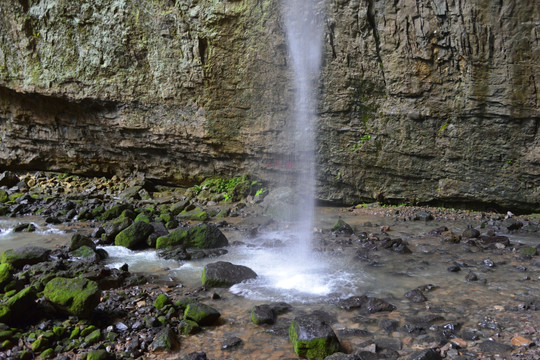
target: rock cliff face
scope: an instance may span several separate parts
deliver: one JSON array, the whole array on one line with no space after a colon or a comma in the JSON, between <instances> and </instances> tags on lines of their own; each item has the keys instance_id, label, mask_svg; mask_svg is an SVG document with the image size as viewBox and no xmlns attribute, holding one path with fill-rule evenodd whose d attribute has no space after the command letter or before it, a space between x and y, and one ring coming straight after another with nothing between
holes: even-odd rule
<instances>
[{"instance_id":1,"label":"rock cliff face","mask_svg":"<svg viewBox=\"0 0 540 360\"><path fill-rule=\"evenodd\" d=\"M183 1L83 0L0 0L0 166L13 169L48 169L88 174L140 173L149 178L171 183L188 183L212 175L229 176L245 172L273 182L295 172L296 165L282 163L290 148L285 139L290 130L293 89L279 0L187 0ZM494 0L326 0L325 44L324 63L318 87L318 198L334 202L349 203L373 200L448 205L483 206L524 210L540 210L540 85L540 6L534 1Z\"/></svg>"}]
</instances>

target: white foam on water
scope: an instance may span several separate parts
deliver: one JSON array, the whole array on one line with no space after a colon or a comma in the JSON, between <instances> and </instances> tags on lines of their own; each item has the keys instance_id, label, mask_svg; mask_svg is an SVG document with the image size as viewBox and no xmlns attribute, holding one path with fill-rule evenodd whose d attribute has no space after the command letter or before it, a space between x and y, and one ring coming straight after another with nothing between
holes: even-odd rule
<instances>
[{"instance_id":1,"label":"white foam on water","mask_svg":"<svg viewBox=\"0 0 540 360\"><path fill-rule=\"evenodd\" d=\"M160 271L164 269L179 268L179 262L172 260L166 260L159 257L156 250L133 251L122 246L100 246L100 248L106 251L109 256L105 261L106 265L111 268L119 268L127 263L129 271L150 273Z\"/></svg>"}]
</instances>

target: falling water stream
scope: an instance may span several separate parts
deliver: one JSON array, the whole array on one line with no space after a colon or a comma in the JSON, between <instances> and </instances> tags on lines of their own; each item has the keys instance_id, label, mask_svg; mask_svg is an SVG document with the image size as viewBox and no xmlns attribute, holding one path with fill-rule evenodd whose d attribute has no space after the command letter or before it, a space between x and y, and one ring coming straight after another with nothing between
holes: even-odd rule
<instances>
[{"instance_id":1,"label":"falling water stream","mask_svg":"<svg viewBox=\"0 0 540 360\"><path fill-rule=\"evenodd\" d=\"M297 263L309 264L313 262L311 250L311 240L314 222L315 194L315 138L317 117L316 112L317 103L314 86L318 79L320 71L322 46L323 22L319 1L313 0L290 0L283 2L282 8L289 53L292 65L294 89L294 109L291 113L294 125L294 130L289 140L294 153L290 156L297 172L295 188L296 193L300 200L296 205L296 211L292 212L298 216L295 220L294 232L297 237L291 252L295 256Z\"/></svg>"}]
</instances>

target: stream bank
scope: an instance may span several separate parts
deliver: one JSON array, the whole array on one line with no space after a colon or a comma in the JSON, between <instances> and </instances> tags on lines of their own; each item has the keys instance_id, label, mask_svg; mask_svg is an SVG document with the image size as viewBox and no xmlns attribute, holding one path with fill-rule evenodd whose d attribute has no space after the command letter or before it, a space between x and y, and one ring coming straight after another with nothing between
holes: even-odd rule
<instances>
[{"instance_id":1,"label":"stream bank","mask_svg":"<svg viewBox=\"0 0 540 360\"><path fill-rule=\"evenodd\" d=\"M21 322L13 316L3 328L1 358L28 358L33 356L63 358L152 358L189 359L189 354L205 352L207 359L278 359L297 358L289 339L289 327L294 318L307 314L323 319L335 331L345 355L333 355L330 359L427 359L431 357L453 359L538 358L540 260L538 256L538 217L422 207L390 207L364 204L354 208L318 208L314 236L315 262L330 264L319 278L334 271L338 274L324 285L341 283L339 288L321 288L322 295L284 286L268 286L265 263L287 243L295 240L284 236L289 225L265 215L264 196L269 191L251 180L243 179L256 188L234 195L236 185L218 187L222 193L213 193L211 184L189 189L155 187L139 180L78 178L59 174L26 174L6 190L7 199L1 221L0 247L8 237L22 239L37 232L33 245L48 248L47 256L34 264L13 265L10 284L4 284L2 305L9 303L13 296L31 287L36 288L29 301L42 311ZM191 259L164 261L154 249L137 249L118 254L109 239L117 236L107 223L127 223L148 216L149 223L159 223L161 233L213 223L228 240L229 246L215 250L190 250ZM77 277L96 282L101 292L99 302L87 317L57 311L44 289L52 277ZM200 282L200 273L206 264L220 260L251 266L259 275L259 280L236 285L231 288L204 288ZM194 302L206 304L221 313L217 320L188 331L185 322L187 305ZM277 315L274 324L255 325L250 317L254 306L284 302L288 304L286 312ZM74 242L82 237L88 240L89 253L75 255ZM163 335L171 341L159 346ZM141 264L131 261L142 255ZM47 232L54 235L52 240L46 238ZM344 221L332 230L338 219Z\"/></svg>"}]
</instances>

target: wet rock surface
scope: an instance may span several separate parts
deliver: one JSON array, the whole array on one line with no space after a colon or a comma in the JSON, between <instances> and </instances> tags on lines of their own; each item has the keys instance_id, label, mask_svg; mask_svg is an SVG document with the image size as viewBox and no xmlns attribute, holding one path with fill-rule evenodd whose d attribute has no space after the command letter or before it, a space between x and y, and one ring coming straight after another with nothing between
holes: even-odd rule
<instances>
[{"instance_id":1,"label":"wet rock surface","mask_svg":"<svg viewBox=\"0 0 540 360\"><path fill-rule=\"evenodd\" d=\"M314 248L318 253L341 262L350 261L350 267L360 267L367 278L362 289L351 294L329 294L329 300L312 303L291 302L285 303L245 299L226 290L207 289L197 284L182 284L183 273L160 268L167 276L133 274L127 265L117 269L106 266L107 255L99 244L118 235L101 231L109 223L123 224L126 228L144 217L163 226L151 226L160 236L200 226L200 221L186 221L176 217L178 202L189 199L178 208L201 207L210 216L206 221L232 240L227 248L201 249L183 245L161 250L181 265L207 257L218 258L235 247L273 249L282 249L287 239L260 239L259 234L284 227L279 221L268 221L257 203L240 205L223 202L209 203L209 199L195 194L195 189L155 188L143 197L120 201L113 199L128 186L117 180L70 178L59 179L57 175L36 174L21 177L31 184L40 184L40 190L28 186L17 199L4 202L5 215L15 216L14 223L35 223L37 233L43 232L42 222L17 220L23 214L40 214L44 218L54 217L69 234L63 242L49 248L15 249L0 256L0 358L23 358L27 356L61 358L223 359L231 357L277 360L298 357L288 337L291 321L309 314L332 328L339 339L341 353L331 355L330 359L460 359L467 358L490 359L494 356L522 359L536 359L539 354L540 301L537 293L540 269L537 250L538 216L511 216L523 226L509 228L508 214L471 212L433 208L366 206L344 209L319 209L322 220L314 234ZM82 283L93 284L100 292L81 312L69 312L69 305L61 305L50 296L50 290L62 287L57 279L68 279L82 286L69 286L84 291ZM332 226L340 216L355 232L332 231ZM237 216L220 217L218 209L225 207L237 209ZM429 212L434 218L426 222L413 220L419 211ZM14 255L33 261L16 264ZM393 250L406 244L409 254ZM140 242L148 252L152 245L147 240ZM449 231L461 241L447 241ZM475 274L476 281L467 281L468 274ZM174 220L179 221L175 228L166 228ZM5 189L8 199L16 190ZM35 236L22 232L13 236ZM88 195L87 190L96 187L96 191Z\"/></svg>"}]
</instances>

